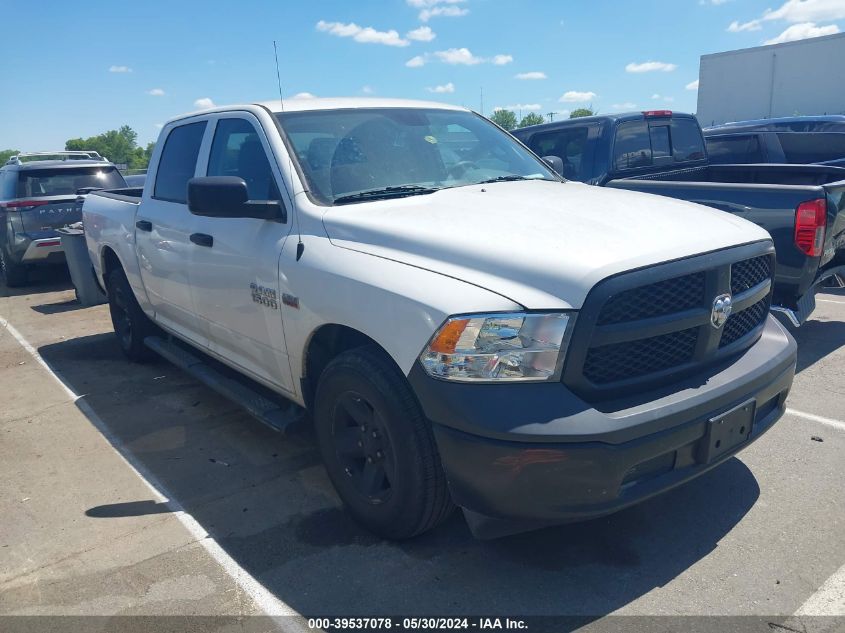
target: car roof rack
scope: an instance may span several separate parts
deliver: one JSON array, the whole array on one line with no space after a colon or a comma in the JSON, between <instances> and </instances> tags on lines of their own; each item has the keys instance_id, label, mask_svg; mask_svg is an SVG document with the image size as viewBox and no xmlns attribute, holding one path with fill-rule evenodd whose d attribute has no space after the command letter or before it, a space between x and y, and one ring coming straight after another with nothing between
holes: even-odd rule
<instances>
[{"instance_id":1,"label":"car roof rack","mask_svg":"<svg viewBox=\"0 0 845 633\"><path fill-rule=\"evenodd\" d=\"M108 162L108 159L102 156L97 152L92 150L78 151L71 151L61 150L63 151L41 152L23 152L9 158L6 164L21 164L30 160L59 160L63 161L70 160L93 160L101 162Z\"/></svg>"}]
</instances>

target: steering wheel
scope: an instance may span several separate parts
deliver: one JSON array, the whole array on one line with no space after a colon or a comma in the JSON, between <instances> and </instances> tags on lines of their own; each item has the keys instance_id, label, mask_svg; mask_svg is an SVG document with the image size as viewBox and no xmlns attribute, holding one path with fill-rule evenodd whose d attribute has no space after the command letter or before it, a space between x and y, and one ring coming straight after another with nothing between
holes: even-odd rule
<instances>
[{"instance_id":1,"label":"steering wheel","mask_svg":"<svg viewBox=\"0 0 845 633\"><path fill-rule=\"evenodd\" d=\"M462 175L470 169L476 169L478 168L477 164L473 161L469 160L462 160L452 166L448 169L448 174L453 177L458 177Z\"/></svg>"}]
</instances>

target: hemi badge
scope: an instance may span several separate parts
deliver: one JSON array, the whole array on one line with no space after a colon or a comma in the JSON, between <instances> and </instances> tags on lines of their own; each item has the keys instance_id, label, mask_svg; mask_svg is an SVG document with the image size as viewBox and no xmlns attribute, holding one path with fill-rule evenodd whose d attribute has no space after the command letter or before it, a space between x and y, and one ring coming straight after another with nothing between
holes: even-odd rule
<instances>
[{"instance_id":1,"label":"hemi badge","mask_svg":"<svg viewBox=\"0 0 845 633\"><path fill-rule=\"evenodd\" d=\"M299 309L299 298L295 296L286 293L282 293L282 298L283 304L296 309Z\"/></svg>"}]
</instances>

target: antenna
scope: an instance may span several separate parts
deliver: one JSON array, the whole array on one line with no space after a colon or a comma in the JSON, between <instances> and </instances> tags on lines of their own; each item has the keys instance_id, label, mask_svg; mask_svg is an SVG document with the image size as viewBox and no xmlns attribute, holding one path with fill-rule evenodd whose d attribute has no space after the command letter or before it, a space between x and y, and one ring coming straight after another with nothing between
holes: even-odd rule
<instances>
[{"instance_id":1,"label":"antenna","mask_svg":"<svg viewBox=\"0 0 845 633\"><path fill-rule=\"evenodd\" d=\"M296 250L296 261L300 260L304 252L304 244L301 235L301 228L299 220L299 215L296 206L295 193L293 197L294 202L293 205L294 207L293 212L296 218L296 222L298 235L298 240ZM281 108L281 112L285 113L282 86L280 77L280 73L276 40L273 40L274 55L277 78L277 82L279 93ZM290 155L290 151L286 149L288 153L289 165L289 172L292 183L293 181L293 172L292 159Z\"/></svg>"},{"instance_id":2,"label":"antenna","mask_svg":"<svg viewBox=\"0 0 845 633\"><path fill-rule=\"evenodd\" d=\"M277 82L279 93L282 112L284 112L284 103L282 93L282 87L280 77L279 63L278 60L277 45L275 40L273 40L274 55L277 78Z\"/></svg>"}]
</instances>

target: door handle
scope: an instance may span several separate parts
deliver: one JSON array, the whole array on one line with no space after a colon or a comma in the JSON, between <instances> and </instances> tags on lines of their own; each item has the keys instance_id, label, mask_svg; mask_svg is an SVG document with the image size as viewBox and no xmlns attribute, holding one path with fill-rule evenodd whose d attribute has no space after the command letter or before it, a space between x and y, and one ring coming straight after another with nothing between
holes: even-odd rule
<instances>
[{"instance_id":1,"label":"door handle","mask_svg":"<svg viewBox=\"0 0 845 633\"><path fill-rule=\"evenodd\" d=\"M201 233L195 233L190 235L190 241L195 244L200 246L209 247L213 247L213 236L207 234Z\"/></svg>"},{"instance_id":2,"label":"door handle","mask_svg":"<svg viewBox=\"0 0 845 633\"><path fill-rule=\"evenodd\" d=\"M142 220L138 220L135 224L136 228L142 231L148 232L152 231L152 224L150 221Z\"/></svg>"}]
</instances>

